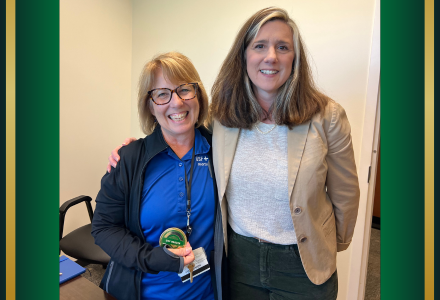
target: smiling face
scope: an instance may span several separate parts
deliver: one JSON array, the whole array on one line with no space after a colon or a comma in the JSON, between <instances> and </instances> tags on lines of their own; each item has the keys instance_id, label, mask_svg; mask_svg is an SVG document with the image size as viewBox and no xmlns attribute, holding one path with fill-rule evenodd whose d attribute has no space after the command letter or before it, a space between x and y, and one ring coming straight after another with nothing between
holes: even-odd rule
<instances>
[{"instance_id":1,"label":"smiling face","mask_svg":"<svg viewBox=\"0 0 440 300\"><path fill-rule=\"evenodd\" d=\"M293 34L291 29L285 22L278 20L268 22L261 27L254 40L250 43L246 49L246 55L247 73L253 85L253 89L257 99L262 98L274 100L278 90L287 80L291 74L294 57L295 55L293 45Z\"/></svg>"},{"instance_id":2,"label":"smiling face","mask_svg":"<svg viewBox=\"0 0 440 300\"><path fill-rule=\"evenodd\" d=\"M199 103L197 95L194 99L185 101L179 98L174 91L171 101L167 104L163 105L155 105L150 98L149 103L151 112L156 118L161 127L165 140L168 142L185 139L192 139L194 135L194 126L198 119L199 113ZM183 83L172 83L165 79L162 71L160 68L156 71L155 78L156 78L154 83L152 89L163 88L167 88L173 90Z\"/></svg>"}]
</instances>

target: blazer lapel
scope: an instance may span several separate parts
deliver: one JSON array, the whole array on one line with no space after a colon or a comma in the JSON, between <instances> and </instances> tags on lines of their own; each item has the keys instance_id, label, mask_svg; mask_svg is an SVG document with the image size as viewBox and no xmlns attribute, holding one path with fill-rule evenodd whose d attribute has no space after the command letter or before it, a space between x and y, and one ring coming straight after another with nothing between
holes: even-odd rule
<instances>
[{"instance_id":1,"label":"blazer lapel","mask_svg":"<svg viewBox=\"0 0 440 300\"><path fill-rule=\"evenodd\" d=\"M226 187L228 182L233 160L239 135L240 129L236 128L229 128L222 126L219 122L215 120L214 122L213 137L213 149L217 152L214 156L214 168L218 186L219 200L221 202L225 193Z\"/></svg>"},{"instance_id":2,"label":"blazer lapel","mask_svg":"<svg viewBox=\"0 0 440 300\"><path fill-rule=\"evenodd\" d=\"M298 172L299 167L303 154L307 138L310 125L310 120L303 124L293 127L293 129L288 131L288 184L289 198L291 197L293 189L296 179Z\"/></svg>"}]
</instances>

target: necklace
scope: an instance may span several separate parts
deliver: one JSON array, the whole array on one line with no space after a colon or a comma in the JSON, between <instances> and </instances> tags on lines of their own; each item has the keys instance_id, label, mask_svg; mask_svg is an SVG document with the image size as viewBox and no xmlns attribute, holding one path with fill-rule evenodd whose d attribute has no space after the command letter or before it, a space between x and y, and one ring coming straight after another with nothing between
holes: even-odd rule
<instances>
[{"instance_id":1,"label":"necklace","mask_svg":"<svg viewBox=\"0 0 440 300\"><path fill-rule=\"evenodd\" d=\"M257 125L253 126L257 129L257 131L262 134L267 134L269 133L277 127L277 124L275 124L271 129L266 132L262 132L258 127Z\"/></svg>"}]
</instances>

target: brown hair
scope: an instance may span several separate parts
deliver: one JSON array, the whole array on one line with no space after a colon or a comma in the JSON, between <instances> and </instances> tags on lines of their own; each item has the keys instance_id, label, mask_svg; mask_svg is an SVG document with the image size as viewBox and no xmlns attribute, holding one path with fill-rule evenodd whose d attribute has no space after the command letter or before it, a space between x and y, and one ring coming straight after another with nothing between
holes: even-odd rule
<instances>
[{"instance_id":1,"label":"brown hair","mask_svg":"<svg viewBox=\"0 0 440 300\"><path fill-rule=\"evenodd\" d=\"M156 78L155 78L157 69L161 69L166 80L175 83L198 83L198 87L197 98L199 102L199 114L196 126L198 127L204 124L208 114L208 96L198 73L191 61L183 54L176 52L169 52L167 53L158 55L145 64L139 79L138 104L139 119L142 131L147 135L152 133L157 123L156 119L150 110L149 105L153 105L148 96L148 91L151 90Z\"/></svg>"},{"instance_id":2,"label":"brown hair","mask_svg":"<svg viewBox=\"0 0 440 300\"><path fill-rule=\"evenodd\" d=\"M253 92L251 83L246 71L246 48L256 36L259 30L265 23L276 20L280 20L284 22L292 29L295 55L292 68L292 73L285 83L279 88L276 98L269 111L272 115L273 120L279 125L286 125L291 129L294 125L303 123L319 112L324 110L329 98L318 91L315 87L306 57L305 47L297 27L284 9L269 7L259 11L249 18L240 30L224 62L212 88L212 103L210 109L210 115L226 127L243 128L249 129L267 114L260 106Z\"/></svg>"}]
</instances>

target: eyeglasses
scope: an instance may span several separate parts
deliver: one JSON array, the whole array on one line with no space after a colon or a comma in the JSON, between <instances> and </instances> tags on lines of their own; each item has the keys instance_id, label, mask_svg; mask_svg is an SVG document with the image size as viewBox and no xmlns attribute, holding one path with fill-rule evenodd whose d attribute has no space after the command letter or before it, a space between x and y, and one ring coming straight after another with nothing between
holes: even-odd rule
<instances>
[{"instance_id":1,"label":"eyeglasses","mask_svg":"<svg viewBox=\"0 0 440 300\"><path fill-rule=\"evenodd\" d=\"M188 100L194 99L196 96L198 85L197 83L187 83L179 86L173 90L166 88L161 88L150 90L148 93L148 98L151 98L156 105L163 105L168 104L171 100L173 92L177 94L179 98L185 101Z\"/></svg>"}]
</instances>

